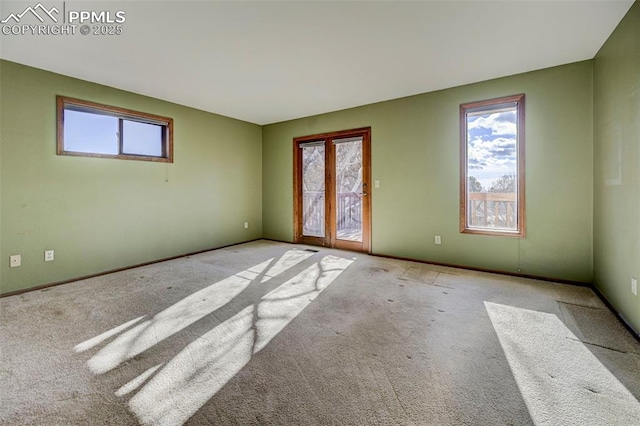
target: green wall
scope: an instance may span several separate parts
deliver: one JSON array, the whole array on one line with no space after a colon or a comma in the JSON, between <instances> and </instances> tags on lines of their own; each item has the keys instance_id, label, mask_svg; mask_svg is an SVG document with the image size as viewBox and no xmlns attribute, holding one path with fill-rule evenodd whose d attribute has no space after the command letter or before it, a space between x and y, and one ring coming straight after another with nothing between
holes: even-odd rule
<instances>
[{"instance_id":1,"label":"green wall","mask_svg":"<svg viewBox=\"0 0 640 426\"><path fill-rule=\"evenodd\" d=\"M262 237L261 189L261 130L260 126L5 61L0 61L0 200L1 204L0 233L1 266L0 291L4 293L182 254ZM174 118L174 164L63 156L56 156L56 98L58 94L170 117ZM22 254L22 267L9 268L9 255ZM49 249L55 250L55 261L44 263L44 252ZM244 221L249 221L249 229L244 229Z\"/></svg>"},{"instance_id":2,"label":"green wall","mask_svg":"<svg viewBox=\"0 0 640 426\"><path fill-rule=\"evenodd\" d=\"M594 283L635 329L640 331L640 296L633 296L631 292L631 276L640 279L640 54L640 4L636 2L594 59L594 268Z\"/></svg>"},{"instance_id":3,"label":"green wall","mask_svg":"<svg viewBox=\"0 0 640 426\"><path fill-rule=\"evenodd\" d=\"M593 131L592 120L592 61L587 61L489 81L266 126L263 130L263 215L264 237L288 241L293 239L292 158L292 137L366 126L372 127L372 178L380 181L380 187L372 191L372 252L377 253L461 265L587 282L592 280ZM459 104L520 93L526 93L526 238L471 235L459 233ZM442 246L434 245L434 235L442 235Z\"/></svg>"},{"instance_id":4,"label":"green wall","mask_svg":"<svg viewBox=\"0 0 640 426\"><path fill-rule=\"evenodd\" d=\"M380 181L380 188L372 189L373 226L372 245L374 253L586 282L593 282L636 330L640 329L640 296L631 295L630 277L640 278L640 4L636 3L593 60L261 127L213 114L0 60L0 293L4 293L261 237L289 241L293 240L292 143L293 137L366 126L372 127L372 178ZM461 103L520 93L526 93L526 239L460 234L458 230L459 147L458 108ZM55 97L59 94L175 118L175 164L61 156L55 155ZM8 259L11 254L22 254L22 267L9 269ZM55 249L55 262L43 262L43 251ZM441 235L444 243L436 247L433 236Z\"/></svg>"}]
</instances>

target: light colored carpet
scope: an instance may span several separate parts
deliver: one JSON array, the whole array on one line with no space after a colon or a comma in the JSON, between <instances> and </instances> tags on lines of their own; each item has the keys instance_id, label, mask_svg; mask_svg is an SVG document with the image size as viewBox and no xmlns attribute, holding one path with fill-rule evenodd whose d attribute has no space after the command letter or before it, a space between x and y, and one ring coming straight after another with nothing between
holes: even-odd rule
<instances>
[{"instance_id":1,"label":"light colored carpet","mask_svg":"<svg viewBox=\"0 0 640 426\"><path fill-rule=\"evenodd\" d=\"M375 257L342 251L259 241L24 294L0 299L0 424L9 425L242 424L352 425L375 424L457 425L640 425L640 346L590 289Z\"/></svg>"}]
</instances>

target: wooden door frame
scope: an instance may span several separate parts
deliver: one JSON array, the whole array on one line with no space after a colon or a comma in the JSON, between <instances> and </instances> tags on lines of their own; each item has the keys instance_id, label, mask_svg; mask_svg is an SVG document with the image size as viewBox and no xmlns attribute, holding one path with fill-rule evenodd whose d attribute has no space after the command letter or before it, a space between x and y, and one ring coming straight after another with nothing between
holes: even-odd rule
<instances>
[{"instance_id":1,"label":"wooden door frame","mask_svg":"<svg viewBox=\"0 0 640 426\"><path fill-rule=\"evenodd\" d=\"M359 246L362 245L362 252L371 253L371 133L371 127L364 127L319 134L297 137L293 139L293 201L294 243L305 243L330 247L335 247L360 251ZM335 219L332 209L334 203L329 202L335 198L335 189L333 184L334 163L335 159L333 141L335 139L362 136L363 182L363 207L362 230L362 243L337 240L335 232L331 232L327 237L327 230L335 229ZM303 236L302 229L302 196L300 183L302 179L302 156L300 144L308 142L321 141L325 141L325 237L315 237Z\"/></svg>"}]
</instances>

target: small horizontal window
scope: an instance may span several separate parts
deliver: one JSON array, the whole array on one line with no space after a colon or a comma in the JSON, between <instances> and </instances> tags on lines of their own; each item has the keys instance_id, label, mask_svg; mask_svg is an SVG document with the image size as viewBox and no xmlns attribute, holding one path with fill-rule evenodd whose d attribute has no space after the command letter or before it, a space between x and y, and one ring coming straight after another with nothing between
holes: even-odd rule
<instances>
[{"instance_id":1,"label":"small horizontal window","mask_svg":"<svg viewBox=\"0 0 640 426\"><path fill-rule=\"evenodd\" d=\"M58 96L57 101L58 126L57 133L57 155L67 155L165 162L173 162L173 119L85 101Z\"/></svg>"}]
</instances>

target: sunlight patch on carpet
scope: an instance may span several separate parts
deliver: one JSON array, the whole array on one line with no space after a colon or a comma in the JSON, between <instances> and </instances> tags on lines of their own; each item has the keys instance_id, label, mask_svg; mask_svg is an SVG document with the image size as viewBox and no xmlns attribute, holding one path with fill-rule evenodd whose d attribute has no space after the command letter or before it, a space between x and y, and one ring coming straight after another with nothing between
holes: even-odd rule
<instances>
[{"instance_id":1,"label":"sunlight patch on carpet","mask_svg":"<svg viewBox=\"0 0 640 426\"><path fill-rule=\"evenodd\" d=\"M115 393L116 396L120 397L124 396L137 389L163 365L159 364L150 368L143 373L132 380L118 389Z\"/></svg>"},{"instance_id":2,"label":"sunlight patch on carpet","mask_svg":"<svg viewBox=\"0 0 640 426\"><path fill-rule=\"evenodd\" d=\"M286 271L301 262L314 255L314 252L304 251L306 250L293 249L295 250L290 250L277 260L275 264L265 272L263 277L260 283L264 283Z\"/></svg>"},{"instance_id":3,"label":"sunlight patch on carpet","mask_svg":"<svg viewBox=\"0 0 640 426\"><path fill-rule=\"evenodd\" d=\"M536 425L591 425L616 424L623 425L640 424L640 404L626 388L562 322L556 315L484 301L485 306L523 398L533 421Z\"/></svg>"},{"instance_id":4,"label":"sunlight patch on carpet","mask_svg":"<svg viewBox=\"0 0 640 426\"><path fill-rule=\"evenodd\" d=\"M117 367L123 362L130 359L152 347L227 304L244 290L253 282L262 276L260 283L266 282L314 254L300 250L295 249L288 251L274 263L274 258L270 259L211 285L188 296L155 315L154 317L133 327L106 345L87 362L91 371L96 374L103 374Z\"/></svg>"},{"instance_id":5,"label":"sunlight patch on carpet","mask_svg":"<svg viewBox=\"0 0 640 426\"><path fill-rule=\"evenodd\" d=\"M347 268L355 260L326 256L319 262L311 266L266 295L257 303L249 306L189 344L147 383L129 402L129 407L141 423L147 425L181 425L192 416L251 360L252 356L259 352Z\"/></svg>"},{"instance_id":6,"label":"sunlight patch on carpet","mask_svg":"<svg viewBox=\"0 0 640 426\"><path fill-rule=\"evenodd\" d=\"M142 320L146 316L140 316L140 317L113 328L99 335L85 341L79 344L74 347L74 351L79 353L90 349L94 347L123 331Z\"/></svg>"}]
</instances>

